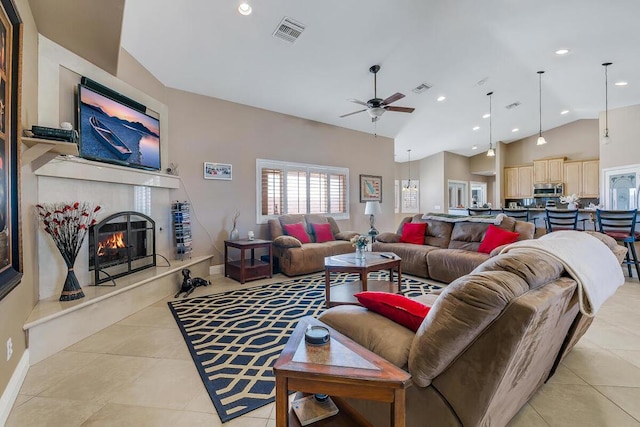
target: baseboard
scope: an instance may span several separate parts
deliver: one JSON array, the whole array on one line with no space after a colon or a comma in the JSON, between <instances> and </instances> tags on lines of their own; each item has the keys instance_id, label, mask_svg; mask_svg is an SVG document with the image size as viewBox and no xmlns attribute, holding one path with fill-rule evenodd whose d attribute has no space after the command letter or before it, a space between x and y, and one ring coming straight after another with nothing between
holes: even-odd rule
<instances>
[{"instance_id":1,"label":"baseboard","mask_svg":"<svg viewBox=\"0 0 640 427\"><path fill-rule=\"evenodd\" d=\"M4 426L8 418L12 408L18 396L21 387L27 374L29 367L29 350L27 349L23 354L4 392L0 398L0 426Z\"/></svg>"},{"instance_id":2,"label":"baseboard","mask_svg":"<svg viewBox=\"0 0 640 427\"><path fill-rule=\"evenodd\" d=\"M209 269L209 275L214 275L223 274L224 269L224 265L220 264L218 265L210 266Z\"/></svg>"}]
</instances>

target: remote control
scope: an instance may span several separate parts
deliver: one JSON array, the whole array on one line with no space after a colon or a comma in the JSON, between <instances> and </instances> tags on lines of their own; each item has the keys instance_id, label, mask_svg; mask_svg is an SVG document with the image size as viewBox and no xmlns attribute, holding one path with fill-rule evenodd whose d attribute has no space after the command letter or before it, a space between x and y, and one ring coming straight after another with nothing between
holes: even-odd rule
<instances>
[{"instance_id":1,"label":"remote control","mask_svg":"<svg viewBox=\"0 0 640 427\"><path fill-rule=\"evenodd\" d=\"M395 256L387 254L380 254L381 257L389 259L395 259Z\"/></svg>"}]
</instances>

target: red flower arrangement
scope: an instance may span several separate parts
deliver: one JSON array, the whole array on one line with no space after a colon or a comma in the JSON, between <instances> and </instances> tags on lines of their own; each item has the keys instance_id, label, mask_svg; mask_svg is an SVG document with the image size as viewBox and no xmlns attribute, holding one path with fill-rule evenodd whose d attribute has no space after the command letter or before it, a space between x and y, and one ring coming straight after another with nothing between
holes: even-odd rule
<instances>
[{"instance_id":1,"label":"red flower arrangement","mask_svg":"<svg viewBox=\"0 0 640 427\"><path fill-rule=\"evenodd\" d=\"M76 202L71 204L67 203L45 203L36 205L35 209L37 215L44 226L44 230L50 235L60 252L68 268L66 280L59 301L68 301L83 298L84 294L73 270L73 266L89 227L96 223L95 217L102 207L86 202Z\"/></svg>"}]
</instances>

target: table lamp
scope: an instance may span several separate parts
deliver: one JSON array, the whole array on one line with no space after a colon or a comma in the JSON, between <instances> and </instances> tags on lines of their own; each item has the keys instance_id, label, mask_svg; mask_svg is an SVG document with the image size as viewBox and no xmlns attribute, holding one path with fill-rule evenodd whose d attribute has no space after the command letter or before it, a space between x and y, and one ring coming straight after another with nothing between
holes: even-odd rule
<instances>
[{"instance_id":1,"label":"table lamp","mask_svg":"<svg viewBox=\"0 0 640 427\"><path fill-rule=\"evenodd\" d=\"M376 230L374 226L375 220L375 214L380 214L381 210L380 203L376 201L367 201L365 209L365 215L370 215L370 227L369 234L374 236L380 233Z\"/></svg>"}]
</instances>

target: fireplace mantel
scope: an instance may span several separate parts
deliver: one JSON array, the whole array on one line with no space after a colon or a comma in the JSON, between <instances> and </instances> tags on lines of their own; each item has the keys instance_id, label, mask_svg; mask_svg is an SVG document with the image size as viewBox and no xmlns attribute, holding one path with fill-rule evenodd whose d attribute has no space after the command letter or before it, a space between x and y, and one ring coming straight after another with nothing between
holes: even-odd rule
<instances>
[{"instance_id":1,"label":"fireplace mantel","mask_svg":"<svg viewBox=\"0 0 640 427\"><path fill-rule=\"evenodd\" d=\"M34 171L35 175L62 178L93 181L106 182L162 188L175 189L179 188L180 181L179 177L155 171L147 171L106 163L97 162L75 157L60 157L60 156L45 164Z\"/></svg>"}]
</instances>

